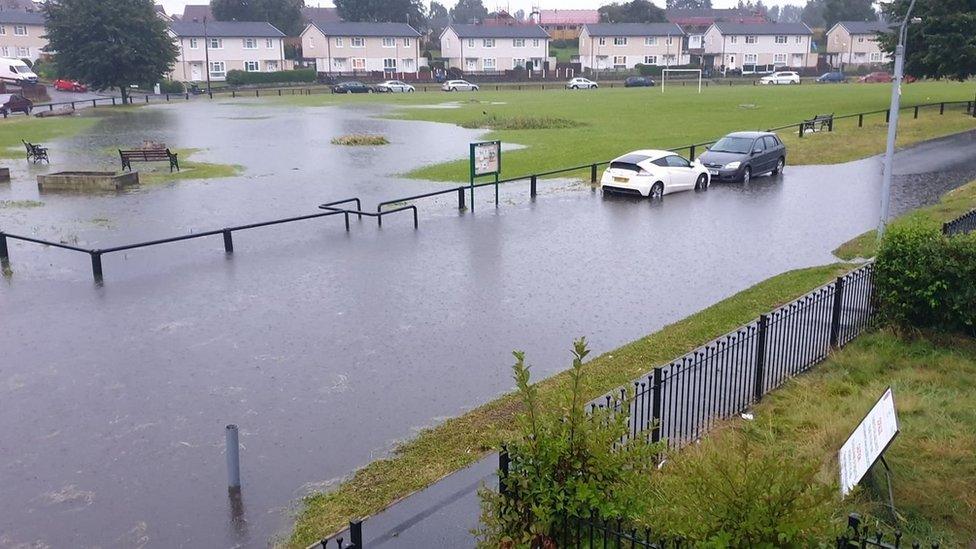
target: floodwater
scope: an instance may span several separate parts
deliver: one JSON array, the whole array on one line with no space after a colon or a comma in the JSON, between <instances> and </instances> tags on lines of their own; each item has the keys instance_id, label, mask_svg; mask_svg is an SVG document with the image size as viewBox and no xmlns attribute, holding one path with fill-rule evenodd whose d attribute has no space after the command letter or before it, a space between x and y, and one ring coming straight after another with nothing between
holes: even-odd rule
<instances>
[{"instance_id":1,"label":"floodwater","mask_svg":"<svg viewBox=\"0 0 976 549\"><path fill-rule=\"evenodd\" d=\"M786 175L669 196L661 203L602 196L581 183L541 181L538 199L530 201L526 184L504 188L497 209L489 189L480 190L475 213L459 213L448 199L420 201L420 230L406 217L355 221L348 234L339 216L237 233L234 256L225 256L220 238L195 240L104 257L105 285L93 285L87 256L11 241L11 275L0 284L0 546L167 547L262 546L288 531L293 503L310 489L325 488L417 432L510 390L511 349L526 350L537 380L567 368L572 338L585 334L596 353L613 349L784 270L831 262L830 249L876 224L881 164L877 158L831 167L787 167ZM378 201L440 188L440 184L396 177L416 166L464 156L478 132L437 124L376 119L372 109L302 108L193 102L120 112L73 139L51 143L52 170L113 165L112 149L152 139L173 147L206 149L193 159L243 165L244 175L220 180L186 181L115 195L38 195L32 175L42 169L11 160L13 183L0 185L0 200L41 199L42 208L0 208L0 228L95 248L316 211L318 203L359 196L370 211ZM923 203L976 176L976 139L972 133L900 158L895 211ZM243 496L239 503L227 498L222 432L229 422L241 425ZM328 143L338 133L383 132L392 146L343 150Z\"/></svg>"}]
</instances>

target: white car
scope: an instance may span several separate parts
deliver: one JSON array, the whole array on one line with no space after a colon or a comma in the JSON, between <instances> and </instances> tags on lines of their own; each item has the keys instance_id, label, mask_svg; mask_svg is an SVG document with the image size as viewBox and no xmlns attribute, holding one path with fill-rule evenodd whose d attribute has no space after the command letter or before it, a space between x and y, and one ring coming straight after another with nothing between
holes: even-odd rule
<instances>
[{"instance_id":1,"label":"white car","mask_svg":"<svg viewBox=\"0 0 976 549\"><path fill-rule=\"evenodd\" d=\"M637 150L614 159L603 173L600 184L601 191L630 194L638 194L644 197L659 198L666 194L693 189L698 190L706 190L710 182L710 177L706 168L697 161L693 163L673 152L664 150Z\"/></svg>"},{"instance_id":2,"label":"white car","mask_svg":"<svg viewBox=\"0 0 976 549\"><path fill-rule=\"evenodd\" d=\"M599 87L597 83L585 78L577 77L572 79L564 86L568 89L596 89Z\"/></svg>"},{"instance_id":3,"label":"white car","mask_svg":"<svg viewBox=\"0 0 976 549\"><path fill-rule=\"evenodd\" d=\"M406 92L414 92L415 90L414 86L405 83L397 80L389 80L380 83L375 86L375 90L378 92L394 93L399 92L403 93Z\"/></svg>"},{"instance_id":4,"label":"white car","mask_svg":"<svg viewBox=\"0 0 976 549\"><path fill-rule=\"evenodd\" d=\"M800 84L800 77L797 72L787 71L781 71L779 72L775 72L760 79L759 82L764 85L777 84Z\"/></svg>"},{"instance_id":5,"label":"white car","mask_svg":"<svg viewBox=\"0 0 976 549\"><path fill-rule=\"evenodd\" d=\"M444 82L441 88L444 91L478 91L480 86L463 80L449 80Z\"/></svg>"}]
</instances>

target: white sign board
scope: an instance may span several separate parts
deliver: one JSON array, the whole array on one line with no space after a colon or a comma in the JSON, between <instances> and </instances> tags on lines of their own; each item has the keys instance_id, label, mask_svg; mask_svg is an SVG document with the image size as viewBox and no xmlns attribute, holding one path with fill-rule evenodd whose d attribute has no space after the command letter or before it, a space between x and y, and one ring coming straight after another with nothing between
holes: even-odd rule
<instances>
[{"instance_id":1,"label":"white sign board","mask_svg":"<svg viewBox=\"0 0 976 549\"><path fill-rule=\"evenodd\" d=\"M889 387L841 448L838 456L842 497L847 495L860 481L898 433L898 425L892 391Z\"/></svg>"},{"instance_id":2,"label":"white sign board","mask_svg":"<svg viewBox=\"0 0 976 549\"><path fill-rule=\"evenodd\" d=\"M493 174L500 172L500 141L475 143L473 147L474 153L474 176L482 175Z\"/></svg>"}]
</instances>

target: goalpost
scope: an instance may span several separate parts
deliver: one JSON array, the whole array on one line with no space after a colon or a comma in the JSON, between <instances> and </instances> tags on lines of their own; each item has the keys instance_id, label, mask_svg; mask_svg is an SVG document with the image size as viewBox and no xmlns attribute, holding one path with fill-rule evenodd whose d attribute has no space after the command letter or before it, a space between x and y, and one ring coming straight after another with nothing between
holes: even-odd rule
<instances>
[{"instance_id":1,"label":"goalpost","mask_svg":"<svg viewBox=\"0 0 976 549\"><path fill-rule=\"evenodd\" d=\"M702 85L702 69L693 69L683 68L679 69L665 68L662 71L661 91L664 93L665 85L667 78L668 72L687 72L698 73L698 93L701 93Z\"/></svg>"}]
</instances>

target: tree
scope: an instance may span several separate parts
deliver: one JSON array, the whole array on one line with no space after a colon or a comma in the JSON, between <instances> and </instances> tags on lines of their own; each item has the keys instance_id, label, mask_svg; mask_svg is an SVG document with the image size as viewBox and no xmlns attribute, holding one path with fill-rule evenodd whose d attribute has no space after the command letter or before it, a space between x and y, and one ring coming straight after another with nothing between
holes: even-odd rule
<instances>
[{"instance_id":1,"label":"tree","mask_svg":"<svg viewBox=\"0 0 976 549\"><path fill-rule=\"evenodd\" d=\"M824 0L808 0L807 4L803 8L801 14L801 21L812 28L825 28L825 20L824 16L825 6Z\"/></svg>"},{"instance_id":2,"label":"tree","mask_svg":"<svg viewBox=\"0 0 976 549\"><path fill-rule=\"evenodd\" d=\"M704 9L708 9L712 7L711 0L666 0L666 9L673 10Z\"/></svg>"},{"instance_id":3,"label":"tree","mask_svg":"<svg viewBox=\"0 0 976 549\"><path fill-rule=\"evenodd\" d=\"M261 21L270 23L287 35L296 37L304 29L304 22L301 11L305 4L303 0L211 0L211 9L217 21Z\"/></svg>"},{"instance_id":4,"label":"tree","mask_svg":"<svg viewBox=\"0 0 976 549\"><path fill-rule=\"evenodd\" d=\"M789 4L785 4L780 7L778 18L775 20L778 22L800 22L803 10L801 7Z\"/></svg>"},{"instance_id":5,"label":"tree","mask_svg":"<svg viewBox=\"0 0 976 549\"><path fill-rule=\"evenodd\" d=\"M773 22L778 22L780 18L780 8L778 5L774 5L768 9L766 14L768 19Z\"/></svg>"},{"instance_id":6,"label":"tree","mask_svg":"<svg viewBox=\"0 0 976 549\"><path fill-rule=\"evenodd\" d=\"M917 2L911 16L921 20L908 25L906 46L905 73L916 77L947 78L962 81L976 74L976 35L973 31L976 26L976 5L970 0L928 0L924 2ZM895 0L888 4L882 4L882 12L885 20L901 22L907 10L909 2L905 0ZM893 57L898 40L897 32L879 35L880 46Z\"/></svg>"},{"instance_id":7,"label":"tree","mask_svg":"<svg viewBox=\"0 0 976 549\"><path fill-rule=\"evenodd\" d=\"M454 22L465 24L484 20L488 16L488 11L481 0L459 0L455 7L451 9L450 14Z\"/></svg>"},{"instance_id":8,"label":"tree","mask_svg":"<svg viewBox=\"0 0 976 549\"><path fill-rule=\"evenodd\" d=\"M423 3L419 0L333 0L339 15L344 21L365 22L405 22L417 28L425 28L427 19Z\"/></svg>"},{"instance_id":9,"label":"tree","mask_svg":"<svg viewBox=\"0 0 976 549\"><path fill-rule=\"evenodd\" d=\"M601 6L598 10L601 22L608 23L639 23L666 22L665 13L662 9L656 6L647 0L632 0L624 4L616 3Z\"/></svg>"},{"instance_id":10,"label":"tree","mask_svg":"<svg viewBox=\"0 0 976 549\"><path fill-rule=\"evenodd\" d=\"M49 51L56 51L56 60L62 77L83 81L96 90L119 88L124 103L128 101L128 87L132 84L157 83L171 70L176 59L178 51L164 21L155 14L154 0L49 0L44 6Z\"/></svg>"},{"instance_id":11,"label":"tree","mask_svg":"<svg viewBox=\"0 0 976 549\"><path fill-rule=\"evenodd\" d=\"M445 18L449 16L448 11L445 6L440 3L436 1L432 1L429 10L428 15L430 19Z\"/></svg>"},{"instance_id":12,"label":"tree","mask_svg":"<svg viewBox=\"0 0 976 549\"><path fill-rule=\"evenodd\" d=\"M873 0L823 0L823 6L824 28L829 29L839 21L874 21L878 19L877 13L874 9L873 4Z\"/></svg>"}]
</instances>

